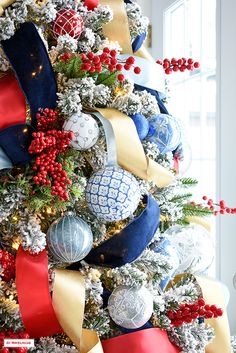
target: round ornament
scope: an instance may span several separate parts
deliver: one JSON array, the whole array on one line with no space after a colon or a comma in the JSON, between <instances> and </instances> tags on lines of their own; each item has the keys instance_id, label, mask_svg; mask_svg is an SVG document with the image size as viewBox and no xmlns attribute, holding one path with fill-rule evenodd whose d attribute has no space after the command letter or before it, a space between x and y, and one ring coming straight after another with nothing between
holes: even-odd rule
<instances>
[{"instance_id":1,"label":"round ornament","mask_svg":"<svg viewBox=\"0 0 236 353\"><path fill-rule=\"evenodd\" d=\"M190 224L189 226L185 227L177 225L170 228L163 235L169 240L171 245L177 253L180 262L176 274L180 274L185 272L189 272L195 274L202 274L206 273L208 269L212 264L214 259L215 253L215 249L214 242L210 233L203 227L197 224Z\"/></svg>"},{"instance_id":2,"label":"round ornament","mask_svg":"<svg viewBox=\"0 0 236 353\"><path fill-rule=\"evenodd\" d=\"M148 135L149 129L149 123L147 119L141 114L135 114L131 116L131 118L133 121L136 127L137 132L140 139L141 140L146 139L144 138Z\"/></svg>"},{"instance_id":3,"label":"round ornament","mask_svg":"<svg viewBox=\"0 0 236 353\"><path fill-rule=\"evenodd\" d=\"M123 220L131 216L138 206L141 196L138 182L132 174L116 166L109 166L94 173L88 182L86 189L86 200L91 211L101 220L110 222L115 221Z\"/></svg>"},{"instance_id":4,"label":"round ornament","mask_svg":"<svg viewBox=\"0 0 236 353\"><path fill-rule=\"evenodd\" d=\"M99 0L84 0L84 7L85 5L88 9L89 10L94 10L97 6L98 8L99 2Z\"/></svg>"},{"instance_id":5,"label":"round ornament","mask_svg":"<svg viewBox=\"0 0 236 353\"><path fill-rule=\"evenodd\" d=\"M181 128L180 124L177 119L172 116L165 114L159 114L149 119L149 130L147 138L146 136L147 141L153 142L159 147L160 153L164 154L175 150L180 143L181 139Z\"/></svg>"},{"instance_id":6,"label":"round ornament","mask_svg":"<svg viewBox=\"0 0 236 353\"><path fill-rule=\"evenodd\" d=\"M73 114L64 124L63 129L66 131L72 131L74 135L71 144L71 146L77 150L86 150L90 148L96 143L99 136L99 128L97 123L95 119L90 115L83 113L80 114L82 115Z\"/></svg>"},{"instance_id":7,"label":"round ornament","mask_svg":"<svg viewBox=\"0 0 236 353\"><path fill-rule=\"evenodd\" d=\"M167 285L170 281L171 278L173 278L178 268L180 263L179 258L177 252L173 247L171 244L170 240L162 236L159 240L154 243L153 243L152 247L151 247L153 251L167 257L168 261L169 265L170 263L171 268L164 279L160 282L160 286L163 291Z\"/></svg>"},{"instance_id":8,"label":"round ornament","mask_svg":"<svg viewBox=\"0 0 236 353\"><path fill-rule=\"evenodd\" d=\"M75 11L71 9L62 9L57 12L57 14L55 20L53 21L52 28L53 33L55 37L62 35L68 34L75 39L79 38L83 30L83 20L81 16Z\"/></svg>"},{"instance_id":9,"label":"round ornament","mask_svg":"<svg viewBox=\"0 0 236 353\"><path fill-rule=\"evenodd\" d=\"M136 329L142 327L150 318L152 314L153 310L153 298L150 292L144 287L139 288L120 285L112 293L108 301L108 310L111 317L114 322L118 325L124 328L129 329Z\"/></svg>"},{"instance_id":10,"label":"round ornament","mask_svg":"<svg viewBox=\"0 0 236 353\"><path fill-rule=\"evenodd\" d=\"M73 263L82 260L90 251L92 247L93 243L93 236L90 228L88 224L80 218L73 215L67 214L54 222L50 227L47 233L47 240L48 248L50 252L55 258L61 262Z\"/></svg>"}]
</instances>

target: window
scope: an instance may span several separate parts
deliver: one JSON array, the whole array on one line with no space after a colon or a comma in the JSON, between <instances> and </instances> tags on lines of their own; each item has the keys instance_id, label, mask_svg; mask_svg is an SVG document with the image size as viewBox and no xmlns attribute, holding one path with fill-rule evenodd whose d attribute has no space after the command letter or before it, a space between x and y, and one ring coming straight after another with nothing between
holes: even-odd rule
<instances>
[{"instance_id":1,"label":"window","mask_svg":"<svg viewBox=\"0 0 236 353\"><path fill-rule=\"evenodd\" d=\"M179 58L185 57L200 61L201 65L200 69L192 72L178 73L174 73L167 77L167 85L170 91L168 102L168 108L171 113L182 120L185 130L186 139L191 147L186 147L186 159L192 159L192 163L185 175L194 177L199 180L199 186L194 190L194 196L197 201L201 201L202 193L206 193L208 197L216 198L216 0L178 0L164 11L164 57L170 58L174 57ZM215 270L213 267L209 274L215 275Z\"/></svg>"}]
</instances>

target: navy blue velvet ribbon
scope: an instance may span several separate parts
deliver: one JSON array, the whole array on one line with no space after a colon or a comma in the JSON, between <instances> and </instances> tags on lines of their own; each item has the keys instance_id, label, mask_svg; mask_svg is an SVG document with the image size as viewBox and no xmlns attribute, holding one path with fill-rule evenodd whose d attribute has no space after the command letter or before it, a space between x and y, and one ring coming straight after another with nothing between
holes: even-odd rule
<instances>
[{"instance_id":1,"label":"navy blue velvet ribbon","mask_svg":"<svg viewBox=\"0 0 236 353\"><path fill-rule=\"evenodd\" d=\"M143 212L119 233L92 250L84 260L86 262L90 264L111 268L120 267L137 259L148 245L152 239L159 225L160 219L160 209L155 199L150 196L145 196L145 200L147 205Z\"/></svg>"},{"instance_id":2,"label":"navy blue velvet ribbon","mask_svg":"<svg viewBox=\"0 0 236 353\"><path fill-rule=\"evenodd\" d=\"M33 157L28 152L28 148L32 139L32 132L36 126L36 114L39 108L55 108L57 99L57 89L56 82L52 67L45 47L35 27L32 23L23 23L13 36L9 39L1 42L2 47L13 69L24 94L30 107L32 119L32 127L28 124L24 124L12 126L0 131L0 145L11 160L14 165L24 164L30 161Z\"/></svg>"}]
</instances>

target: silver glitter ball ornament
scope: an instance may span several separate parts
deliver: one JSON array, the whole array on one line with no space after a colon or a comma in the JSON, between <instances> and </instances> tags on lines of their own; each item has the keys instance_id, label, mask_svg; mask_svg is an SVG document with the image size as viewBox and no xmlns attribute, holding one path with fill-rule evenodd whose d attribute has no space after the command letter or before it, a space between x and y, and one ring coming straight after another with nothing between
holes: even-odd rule
<instances>
[{"instance_id":1,"label":"silver glitter ball ornament","mask_svg":"<svg viewBox=\"0 0 236 353\"><path fill-rule=\"evenodd\" d=\"M108 305L108 310L111 317L114 322L118 325L124 328L129 329L134 329L142 327L150 318L152 314L153 310L153 298L150 292L144 287L139 288L127 286L119 286L114 290L109 298Z\"/></svg>"},{"instance_id":2,"label":"silver glitter ball ornament","mask_svg":"<svg viewBox=\"0 0 236 353\"><path fill-rule=\"evenodd\" d=\"M56 259L63 263L71 263L79 261L83 259L90 251L92 247L93 243L93 237L92 232L88 224L80 218L73 215L66 215L54 222L50 227L47 233L47 242L49 251L54 257Z\"/></svg>"}]
</instances>

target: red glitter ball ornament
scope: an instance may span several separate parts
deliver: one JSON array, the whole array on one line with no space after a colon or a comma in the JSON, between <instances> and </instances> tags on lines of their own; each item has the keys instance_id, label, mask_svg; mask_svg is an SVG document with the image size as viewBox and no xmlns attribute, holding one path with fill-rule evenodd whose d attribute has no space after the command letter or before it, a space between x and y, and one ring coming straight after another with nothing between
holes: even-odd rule
<instances>
[{"instance_id":1,"label":"red glitter ball ornament","mask_svg":"<svg viewBox=\"0 0 236 353\"><path fill-rule=\"evenodd\" d=\"M15 275L15 259L13 255L8 252L4 250L0 250L0 267L2 268L2 272L0 272L0 276L1 276L3 280L9 282Z\"/></svg>"},{"instance_id":2,"label":"red glitter ball ornament","mask_svg":"<svg viewBox=\"0 0 236 353\"><path fill-rule=\"evenodd\" d=\"M72 37L76 39L80 36L83 30L83 20L81 16L75 11L70 9L62 9L57 12L56 18L53 23L52 28L53 33L55 37L59 37L57 36L62 35L68 34Z\"/></svg>"},{"instance_id":3,"label":"red glitter ball ornament","mask_svg":"<svg viewBox=\"0 0 236 353\"><path fill-rule=\"evenodd\" d=\"M98 6L99 2L99 0L85 0L84 3L84 7L85 5L88 9L89 10L93 10Z\"/></svg>"}]
</instances>

